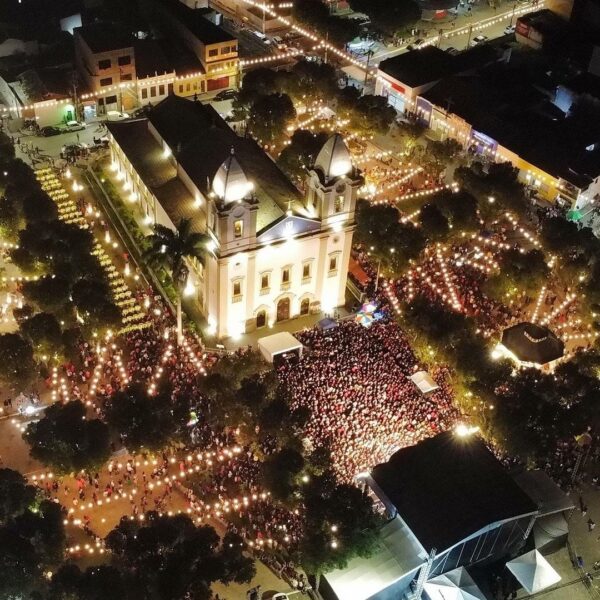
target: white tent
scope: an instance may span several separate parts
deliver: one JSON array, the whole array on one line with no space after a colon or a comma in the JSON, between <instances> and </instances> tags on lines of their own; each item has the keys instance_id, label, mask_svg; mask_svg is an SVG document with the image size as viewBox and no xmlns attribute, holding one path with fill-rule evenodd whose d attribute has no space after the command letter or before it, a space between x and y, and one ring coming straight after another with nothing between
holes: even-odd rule
<instances>
[{"instance_id":1,"label":"white tent","mask_svg":"<svg viewBox=\"0 0 600 600\"><path fill-rule=\"evenodd\" d=\"M533 594L538 592L555 584L561 580L560 576L540 553L538 550L533 550L525 554L510 561L506 565L507 567L527 592Z\"/></svg>"},{"instance_id":2,"label":"white tent","mask_svg":"<svg viewBox=\"0 0 600 600\"><path fill-rule=\"evenodd\" d=\"M424 395L432 392L440 388L439 387L429 373L425 371L418 371L409 377L411 380L420 391Z\"/></svg>"},{"instance_id":3,"label":"white tent","mask_svg":"<svg viewBox=\"0 0 600 600\"><path fill-rule=\"evenodd\" d=\"M258 347L263 356L268 362L272 363L277 355L295 351L301 356L303 347L301 343L289 332L282 332L261 338L258 341Z\"/></svg>"},{"instance_id":4,"label":"white tent","mask_svg":"<svg viewBox=\"0 0 600 600\"><path fill-rule=\"evenodd\" d=\"M465 568L461 567L427 581L424 585L424 589L431 600L486 600L485 597L470 575Z\"/></svg>"}]
</instances>

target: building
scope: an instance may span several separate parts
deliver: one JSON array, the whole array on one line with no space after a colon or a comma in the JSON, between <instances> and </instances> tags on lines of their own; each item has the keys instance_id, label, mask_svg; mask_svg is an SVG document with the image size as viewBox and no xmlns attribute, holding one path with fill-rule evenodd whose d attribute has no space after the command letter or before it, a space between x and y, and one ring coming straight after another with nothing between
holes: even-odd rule
<instances>
[{"instance_id":1,"label":"building","mask_svg":"<svg viewBox=\"0 0 600 600\"><path fill-rule=\"evenodd\" d=\"M262 32L264 34L275 34L289 29L289 25L277 18L272 16L269 12L261 10L258 6L254 6L247 3L242 0L210 0L209 4L216 9L235 16L239 19L249 24L252 29ZM292 13L291 8L293 3L282 1L272 5L275 9L280 17L290 18ZM191 0L187 0L188 5Z\"/></svg>"},{"instance_id":2,"label":"building","mask_svg":"<svg viewBox=\"0 0 600 600\"><path fill-rule=\"evenodd\" d=\"M481 439L475 435L461 437L452 432L445 432L414 445L397 451L387 462L376 466L370 472L359 477L389 519L382 532L382 541L377 552L368 559L354 558L346 568L327 573L320 591L326 600L385 600L404 597L409 592L423 587L426 582L458 568L498 561L515 554L523 547L533 529L538 512L538 506L511 477Z\"/></svg>"},{"instance_id":3,"label":"building","mask_svg":"<svg viewBox=\"0 0 600 600\"><path fill-rule=\"evenodd\" d=\"M238 43L236 38L206 18L207 8L191 8L177 0L151 0L154 11L154 18L157 25L167 36L171 40L178 40L198 59L200 68L196 76L200 85L196 93L201 93L223 89L237 87L239 83L239 70ZM182 94L182 90L176 92Z\"/></svg>"},{"instance_id":4,"label":"building","mask_svg":"<svg viewBox=\"0 0 600 600\"><path fill-rule=\"evenodd\" d=\"M469 72L497 60L499 56L498 51L485 44L456 55L452 55L434 46L428 46L421 49L401 54L383 61L379 64L376 80L375 93L388 98L389 104L401 112L414 112L416 108L416 101L418 97L441 80L452 75Z\"/></svg>"},{"instance_id":5,"label":"building","mask_svg":"<svg viewBox=\"0 0 600 600\"><path fill-rule=\"evenodd\" d=\"M345 302L346 281L354 224L355 203L362 178L352 165L348 151L340 136L334 136L325 144L307 178L307 193L303 196L254 141L237 136L212 107L171 95L152 110L148 118L108 124L113 174L146 226L157 223L173 227L183 218L191 218L195 231L206 232L211 238L205 264L191 263L186 293L194 297L208 324L209 332L223 338L257 330L308 313L331 310Z\"/></svg>"},{"instance_id":6,"label":"building","mask_svg":"<svg viewBox=\"0 0 600 600\"><path fill-rule=\"evenodd\" d=\"M138 104L135 83L135 67L134 38L114 24L104 23L95 23L74 29L75 60L79 75L87 94L82 96L87 114L105 114L109 111L128 111Z\"/></svg>"}]
</instances>

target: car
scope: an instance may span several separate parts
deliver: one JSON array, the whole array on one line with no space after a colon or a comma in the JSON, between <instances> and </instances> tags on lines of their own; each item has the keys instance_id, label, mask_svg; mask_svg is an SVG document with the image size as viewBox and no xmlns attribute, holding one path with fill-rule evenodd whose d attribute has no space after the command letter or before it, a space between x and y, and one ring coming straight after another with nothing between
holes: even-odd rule
<instances>
[{"instance_id":1,"label":"car","mask_svg":"<svg viewBox=\"0 0 600 600\"><path fill-rule=\"evenodd\" d=\"M236 94L235 90L231 89L227 89L218 93L214 98L215 101L220 101L231 100L235 98Z\"/></svg>"},{"instance_id":2,"label":"car","mask_svg":"<svg viewBox=\"0 0 600 600\"><path fill-rule=\"evenodd\" d=\"M86 128L86 124L85 123L72 120L73 121L68 121L65 126L65 130L69 132L72 132L84 130Z\"/></svg>"},{"instance_id":3,"label":"car","mask_svg":"<svg viewBox=\"0 0 600 600\"><path fill-rule=\"evenodd\" d=\"M117 121L124 120L130 118L129 114L125 112L115 111L107 111L106 116L107 114L107 120L112 121Z\"/></svg>"},{"instance_id":4,"label":"car","mask_svg":"<svg viewBox=\"0 0 600 600\"><path fill-rule=\"evenodd\" d=\"M455 54L456 56L459 52L460 51L453 47L447 47L445 51L449 54L454 56Z\"/></svg>"},{"instance_id":5,"label":"car","mask_svg":"<svg viewBox=\"0 0 600 600\"><path fill-rule=\"evenodd\" d=\"M290 600L289 596L285 593L280 592L278 593L277 593L271 597L271 600Z\"/></svg>"},{"instance_id":6,"label":"car","mask_svg":"<svg viewBox=\"0 0 600 600\"><path fill-rule=\"evenodd\" d=\"M479 36L474 37L470 44L471 47L474 47L480 45L484 43L488 40L488 37L483 35L479 35Z\"/></svg>"},{"instance_id":7,"label":"car","mask_svg":"<svg viewBox=\"0 0 600 600\"><path fill-rule=\"evenodd\" d=\"M514 25L508 25L504 30L504 34L506 35L510 35L516 32L516 26Z\"/></svg>"},{"instance_id":8,"label":"car","mask_svg":"<svg viewBox=\"0 0 600 600\"><path fill-rule=\"evenodd\" d=\"M48 137L57 135L62 133L62 130L60 128L53 126L45 126L40 129L40 135L44 137Z\"/></svg>"}]
</instances>

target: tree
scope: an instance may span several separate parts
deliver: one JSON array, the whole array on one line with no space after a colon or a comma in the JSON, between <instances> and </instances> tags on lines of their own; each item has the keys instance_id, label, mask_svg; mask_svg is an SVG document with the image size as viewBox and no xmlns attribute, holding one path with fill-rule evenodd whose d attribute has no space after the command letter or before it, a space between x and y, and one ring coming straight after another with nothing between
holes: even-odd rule
<instances>
[{"instance_id":1,"label":"tree","mask_svg":"<svg viewBox=\"0 0 600 600\"><path fill-rule=\"evenodd\" d=\"M214 581L247 583L255 574L253 561L243 555L244 545L239 537L229 534L221 541L213 528L207 525L196 527L188 515L160 516L155 512L150 512L143 523L123 517L117 527L110 532L106 539L107 546L122 562L125 569L135 574L144 592L143 597L165 600L177 600L181 598L190 597L206 600L211 598L210 586Z\"/></svg>"},{"instance_id":2,"label":"tree","mask_svg":"<svg viewBox=\"0 0 600 600\"><path fill-rule=\"evenodd\" d=\"M289 95L293 95L297 100L314 99L328 99L333 97L338 91L337 78L336 72L333 66L325 63L314 61L300 60L291 68L291 76L284 82L284 89Z\"/></svg>"},{"instance_id":3,"label":"tree","mask_svg":"<svg viewBox=\"0 0 600 600\"><path fill-rule=\"evenodd\" d=\"M406 152L411 153L415 147L419 139L425 132L427 128L423 123L415 119L407 120L409 121L404 120L397 122L397 129L404 141Z\"/></svg>"},{"instance_id":4,"label":"tree","mask_svg":"<svg viewBox=\"0 0 600 600\"><path fill-rule=\"evenodd\" d=\"M447 219L452 228L459 231L475 230L480 226L478 218L478 204L476 198L466 191L463 190L455 191L444 190L435 196L431 202L437 206Z\"/></svg>"},{"instance_id":5,"label":"tree","mask_svg":"<svg viewBox=\"0 0 600 600\"><path fill-rule=\"evenodd\" d=\"M444 238L449 233L449 225L448 220L437 206L431 202L422 206L419 216L419 220L425 234L425 235L431 239L436 240Z\"/></svg>"},{"instance_id":6,"label":"tree","mask_svg":"<svg viewBox=\"0 0 600 600\"><path fill-rule=\"evenodd\" d=\"M25 196L23 203L23 213L27 222L47 222L56 220L58 217L58 209L56 204L46 193L41 190L36 190Z\"/></svg>"},{"instance_id":7,"label":"tree","mask_svg":"<svg viewBox=\"0 0 600 600\"><path fill-rule=\"evenodd\" d=\"M250 111L248 124L249 130L256 139L262 144L271 144L276 140L280 139L286 130L290 122L297 116L291 98L286 94L275 93L267 96L261 97L254 103Z\"/></svg>"},{"instance_id":8,"label":"tree","mask_svg":"<svg viewBox=\"0 0 600 600\"><path fill-rule=\"evenodd\" d=\"M35 504L37 496L37 489L33 486L27 484L27 481L23 475L17 471L4 468L0 470L0 525L4 526L9 520L13 519Z\"/></svg>"},{"instance_id":9,"label":"tree","mask_svg":"<svg viewBox=\"0 0 600 600\"><path fill-rule=\"evenodd\" d=\"M85 405L77 399L64 405L57 403L46 408L43 418L37 422L30 423L23 436L30 446L30 453L32 457L51 467L59 473L77 472L83 469L92 469L104 463L110 455L109 434L108 428L102 421L95 419L87 420Z\"/></svg>"},{"instance_id":10,"label":"tree","mask_svg":"<svg viewBox=\"0 0 600 600\"><path fill-rule=\"evenodd\" d=\"M518 249L510 249L503 252L500 256L500 273L486 282L486 290L491 292L497 299L502 300L502 296L514 288L534 294L541 288L550 271L547 265L544 253L540 250L534 249L523 253Z\"/></svg>"},{"instance_id":11,"label":"tree","mask_svg":"<svg viewBox=\"0 0 600 600\"><path fill-rule=\"evenodd\" d=\"M0 379L6 384L22 389L32 381L37 375L37 366L34 360L33 351L31 344L16 333L0 334Z\"/></svg>"},{"instance_id":12,"label":"tree","mask_svg":"<svg viewBox=\"0 0 600 600\"><path fill-rule=\"evenodd\" d=\"M149 395L144 385L140 383L134 383L123 390L117 391L108 401L105 407L107 424L124 438L124 442L130 453L137 453L143 449L158 451L164 448L174 437L179 426L184 423L189 414L188 406L174 406L170 397L170 390L161 390L157 395Z\"/></svg>"},{"instance_id":13,"label":"tree","mask_svg":"<svg viewBox=\"0 0 600 600\"><path fill-rule=\"evenodd\" d=\"M365 134L386 134L396 117L396 111L387 102L386 97L375 95L363 95L357 100L353 110L350 113L350 127L355 130Z\"/></svg>"},{"instance_id":14,"label":"tree","mask_svg":"<svg viewBox=\"0 0 600 600\"><path fill-rule=\"evenodd\" d=\"M308 130L297 129L292 136L290 140L290 144L285 147L277 159L278 166L292 179L298 181L302 181L308 170L313 165L317 155L329 137L325 132L314 133Z\"/></svg>"},{"instance_id":15,"label":"tree","mask_svg":"<svg viewBox=\"0 0 600 600\"><path fill-rule=\"evenodd\" d=\"M345 484L331 485L331 479L325 474L320 477L313 478L306 487L305 496L305 529L303 538L298 547L298 558L303 567L310 573L316 575L334 569L345 568L349 560L356 556L367 557L371 555L379 537L379 529L383 522L373 509L373 503L369 496L354 486Z\"/></svg>"},{"instance_id":16,"label":"tree","mask_svg":"<svg viewBox=\"0 0 600 600\"><path fill-rule=\"evenodd\" d=\"M188 269L185 263L186 259L195 259L203 264L207 251L207 245L210 240L208 235L192 231L192 221L188 219L181 219L175 230L159 224L154 226L154 232L148 236L149 247L144 256L153 264L170 269L172 278L177 290L177 324L178 344L183 341L181 305L181 298L187 281Z\"/></svg>"},{"instance_id":17,"label":"tree","mask_svg":"<svg viewBox=\"0 0 600 600\"><path fill-rule=\"evenodd\" d=\"M428 145L428 151L440 165L446 165L456 158L457 155L461 152L462 148L461 144L453 139L449 138L442 141L430 141Z\"/></svg>"},{"instance_id":18,"label":"tree","mask_svg":"<svg viewBox=\"0 0 600 600\"><path fill-rule=\"evenodd\" d=\"M320 0L298 0L294 5L294 17L300 22L318 31L322 36L327 38L334 44L344 45L359 35L360 26L351 19L343 19L330 15L329 10L326 4Z\"/></svg>"},{"instance_id":19,"label":"tree","mask_svg":"<svg viewBox=\"0 0 600 600\"><path fill-rule=\"evenodd\" d=\"M4 196L0 198L0 234L3 239L9 240L15 242L18 240L18 232L21 227L23 222L21 213L16 202Z\"/></svg>"},{"instance_id":20,"label":"tree","mask_svg":"<svg viewBox=\"0 0 600 600\"><path fill-rule=\"evenodd\" d=\"M113 301L110 287L107 281L103 278L83 278L79 280L73 285L71 295L79 317L82 321L84 325L92 330L98 330L102 331L114 328L118 326L121 320L121 315L119 309Z\"/></svg>"},{"instance_id":21,"label":"tree","mask_svg":"<svg viewBox=\"0 0 600 600\"><path fill-rule=\"evenodd\" d=\"M0 597L8 599L15 599L23 598L34 586L36 581L40 574L40 570L34 546L31 541L16 535L8 527L1 527L0 532Z\"/></svg>"},{"instance_id":22,"label":"tree","mask_svg":"<svg viewBox=\"0 0 600 600\"><path fill-rule=\"evenodd\" d=\"M114 566L104 565L89 567L83 572L75 564L63 564L52 577L48 596L48 600L106 600L107 598L132 599L140 597L140 592L137 588L134 578Z\"/></svg>"},{"instance_id":23,"label":"tree","mask_svg":"<svg viewBox=\"0 0 600 600\"><path fill-rule=\"evenodd\" d=\"M304 460L301 454L297 451L291 448L283 448L282 450L268 457L266 461L262 464L262 478L263 484L271 493L274 498L280 500L288 500L294 491L297 483L296 479L304 467Z\"/></svg>"},{"instance_id":24,"label":"tree","mask_svg":"<svg viewBox=\"0 0 600 600\"><path fill-rule=\"evenodd\" d=\"M46 276L37 280L24 282L22 286L22 292L24 297L30 302L38 306L41 310L54 312L59 310L69 303L71 290L69 282L66 278L59 276ZM15 257L13 252L13 261L16 262Z\"/></svg>"},{"instance_id":25,"label":"tree","mask_svg":"<svg viewBox=\"0 0 600 600\"><path fill-rule=\"evenodd\" d=\"M392 2L388 0L351 0L350 5L353 10L367 14L371 20L372 26L386 34L392 36L396 35L403 30L411 28L421 18L421 12L417 3L411 0Z\"/></svg>"},{"instance_id":26,"label":"tree","mask_svg":"<svg viewBox=\"0 0 600 600\"><path fill-rule=\"evenodd\" d=\"M49 356L57 358L63 354L63 344L61 327L55 316L49 313L42 312L23 321L20 325L20 330L23 336L31 341L35 352L38 358L47 361Z\"/></svg>"}]
</instances>

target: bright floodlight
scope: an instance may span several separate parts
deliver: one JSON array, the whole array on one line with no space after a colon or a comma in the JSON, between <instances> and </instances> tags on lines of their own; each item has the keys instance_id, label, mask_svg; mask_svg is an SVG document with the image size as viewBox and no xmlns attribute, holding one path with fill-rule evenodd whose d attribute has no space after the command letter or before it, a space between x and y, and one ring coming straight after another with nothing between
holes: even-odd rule
<instances>
[{"instance_id":1,"label":"bright floodlight","mask_svg":"<svg viewBox=\"0 0 600 600\"><path fill-rule=\"evenodd\" d=\"M474 426L468 426L462 423L456 426L455 431L456 435L460 437L466 437L478 432L480 427Z\"/></svg>"}]
</instances>

